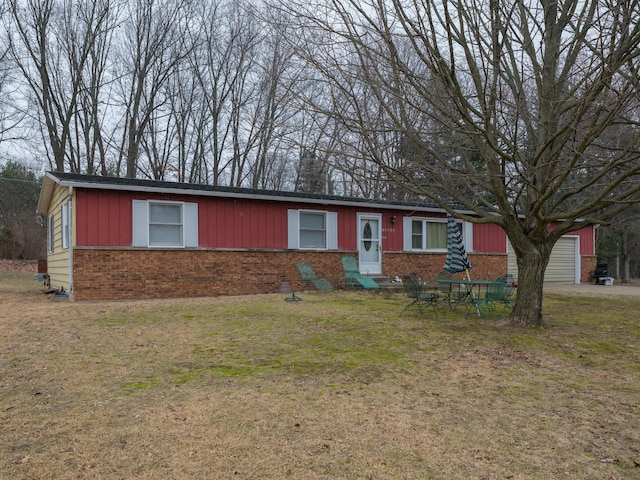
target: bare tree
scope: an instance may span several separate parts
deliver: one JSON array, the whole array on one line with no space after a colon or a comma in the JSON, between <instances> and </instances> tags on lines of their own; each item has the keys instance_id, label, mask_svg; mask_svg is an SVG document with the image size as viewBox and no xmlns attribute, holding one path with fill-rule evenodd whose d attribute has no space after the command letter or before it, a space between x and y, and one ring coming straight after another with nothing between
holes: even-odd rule
<instances>
[{"instance_id":1,"label":"bare tree","mask_svg":"<svg viewBox=\"0 0 640 480\"><path fill-rule=\"evenodd\" d=\"M511 320L514 324L542 325L542 290L544 273L554 244L561 236L590 224L602 223L639 199L640 133L632 108L638 87L640 29L638 1L550 0L508 2L465 0L446 1L432 0L366 2L329 0L320 6L294 1L283 5L299 26L297 50L349 104L337 114L342 122L363 138L363 153L373 158L393 181L402 183L461 218L472 222L497 224L505 230L517 256L520 290ZM376 140L382 132L394 132L411 140L429 161L421 161L419 181L389 162ZM619 124L628 126L626 140L617 150L603 148L603 139ZM475 213L464 215L451 211L452 201ZM307 51L306 45L318 37L313 51ZM450 148L440 148L449 141Z\"/></svg>"},{"instance_id":2,"label":"bare tree","mask_svg":"<svg viewBox=\"0 0 640 480\"><path fill-rule=\"evenodd\" d=\"M202 3L196 15L197 43L198 47L191 57L191 70L199 84L202 106L196 130L200 136L199 141L202 153L206 152L208 158L205 165L212 184L235 183L242 141L238 136L232 138L233 125L237 125L236 132L240 127L240 120L246 100L251 90L250 74L255 50L260 40L260 30L253 16L245 15L243 2L219 0Z\"/></svg>"},{"instance_id":3,"label":"bare tree","mask_svg":"<svg viewBox=\"0 0 640 480\"><path fill-rule=\"evenodd\" d=\"M88 1L52 0L9 0L12 17L12 24L10 34L10 51L14 61L31 93L38 108L37 119L42 123L52 156L52 167L58 171L80 171L79 151L73 141L72 125L78 108L80 92L83 88L83 72L97 40L105 31L110 5L109 0Z\"/></svg>"},{"instance_id":4,"label":"bare tree","mask_svg":"<svg viewBox=\"0 0 640 480\"><path fill-rule=\"evenodd\" d=\"M122 9L121 4L113 0L109 0L102 29L90 47L85 67L82 73L82 81L74 120L75 132L74 138L77 150L81 158L79 169L84 170L89 174L109 175L109 168L107 164L108 146L108 135L105 129L109 123L105 118L112 113L108 107L111 97L111 90L110 85L112 80L108 74L112 61L112 45L114 34L119 24Z\"/></svg>"},{"instance_id":5,"label":"bare tree","mask_svg":"<svg viewBox=\"0 0 640 480\"><path fill-rule=\"evenodd\" d=\"M192 183L209 183L205 148L206 138L205 127L208 120L202 98L202 94L196 78L191 69L182 69L170 78L167 88L167 95L170 111L171 130L167 133L167 139L172 141L174 148L170 151L172 165L169 167L177 180Z\"/></svg>"},{"instance_id":6,"label":"bare tree","mask_svg":"<svg viewBox=\"0 0 640 480\"><path fill-rule=\"evenodd\" d=\"M18 109L16 104L18 89L14 72L14 68L10 54L9 39L5 32L0 32L0 144L4 142L15 140L21 137L21 133L17 128L26 115ZM0 19L4 19L9 12L8 5L3 4L0 8Z\"/></svg>"},{"instance_id":7,"label":"bare tree","mask_svg":"<svg viewBox=\"0 0 640 480\"><path fill-rule=\"evenodd\" d=\"M259 71L258 75L259 83L255 106L255 120L258 126L255 160L251 170L251 187L256 188L262 188L269 175L270 165L269 160L283 138L287 134L290 124L289 120L296 115L291 104L292 99L291 90L296 86L296 76L297 72L291 62L291 53L284 38L288 33L271 29L263 40L263 47L258 61Z\"/></svg>"},{"instance_id":8,"label":"bare tree","mask_svg":"<svg viewBox=\"0 0 640 480\"><path fill-rule=\"evenodd\" d=\"M190 0L175 1L167 0L133 0L125 11L126 17L123 24L123 34L120 38L119 69L117 75L119 79L119 93L124 111L123 117L120 127L121 137L116 170L120 172L124 161L125 176L135 178L138 171L141 143L156 110L163 106L167 100L164 94L166 83L188 55L191 49L186 32L189 26Z\"/></svg>"}]
</instances>

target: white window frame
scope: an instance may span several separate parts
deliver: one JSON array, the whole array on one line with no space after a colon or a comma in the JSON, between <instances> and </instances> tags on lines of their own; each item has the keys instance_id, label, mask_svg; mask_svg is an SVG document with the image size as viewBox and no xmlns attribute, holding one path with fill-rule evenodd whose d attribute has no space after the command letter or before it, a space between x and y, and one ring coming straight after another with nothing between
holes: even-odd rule
<instances>
[{"instance_id":1,"label":"white window frame","mask_svg":"<svg viewBox=\"0 0 640 480\"><path fill-rule=\"evenodd\" d=\"M448 250L446 248L429 248L426 246L428 223L447 224L447 218L434 218L407 216L403 218L403 251L444 253ZM462 239L467 253L472 252L472 247L473 243L472 238L472 223L457 221L458 225L462 227L461 229ZM413 221L420 221L422 224L422 248L413 248Z\"/></svg>"},{"instance_id":2,"label":"white window frame","mask_svg":"<svg viewBox=\"0 0 640 480\"><path fill-rule=\"evenodd\" d=\"M133 215L133 239L132 243L134 247L163 248L179 248L198 247L198 204L185 202L173 201L149 200L134 200L132 203ZM151 235L150 210L153 205L177 205L181 207L181 239L179 243L168 245L156 245L152 243Z\"/></svg>"},{"instance_id":3,"label":"white window frame","mask_svg":"<svg viewBox=\"0 0 640 480\"><path fill-rule=\"evenodd\" d=\"M71 235L71 201L67 201L61 205L61 244L63 250L69 249L70 245Z\"/></svg>"},{"instance_id":4,"label":"white window frame","mask_svg":"<svg viewBox=\"0 0 640 480\"><path fill-rule=\"evenodd\" d=\"M182 203L178 202L150 201L148 202L149 214L149 219L148 223L149 233L149 247L167 248L184 247L184 231L185 227L184 222L184 215ZM177 228L179 231L179 236L180 240L176 243L157 243L157 232L154 242L153 227L155 226L166 227ZM169 207L176 208L179 213L179 220L176 222L170 222L166 221L154 222L152 220L152 211L154 207Z\"/></svg>"},{"instance_id":5,"label":"white window frame","mask_svg":"<svg viewBox=\"0 0 640 480\"><path fill-rule=\"evenodd\" d=\"M48 227L47 236L47 245L49 253L53 253L55 245L55 238L54 234L55 230L55 217L52 213L48 216L47 229Z\"/></svg>"},{"instance_id":6,"label":"white window frame","mask_svg":"<svg viewBox=\"0 0 640 480\"><path fill-rule=\"evenodd\" d=\"M311 250L338 250L337 240L338 236L337 231L337 213L333 212L318 210L288 210L288 249ZM324 216L325 247L320 247L316 246L308 247L301 245L301 235L300 214L316 214Z\"/></svg>"}]
</instances>

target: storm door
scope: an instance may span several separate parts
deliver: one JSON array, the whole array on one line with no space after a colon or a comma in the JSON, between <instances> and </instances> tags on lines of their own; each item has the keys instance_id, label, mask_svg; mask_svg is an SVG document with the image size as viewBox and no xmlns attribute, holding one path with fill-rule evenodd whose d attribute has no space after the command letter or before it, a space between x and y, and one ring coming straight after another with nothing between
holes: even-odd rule
<instances>
[{"instance_id":1,"label":"storm door","mask_svg":"<svg viewBox=\"0 0 640 480\"><path fill-rule=\"evenodd\" d=\"M381 215L373 214L358 214L358 244L359 266L360 272L364 274L381 274L382 270L381 264L382 258L381 231Z\"/></svg>"}]
</instances>

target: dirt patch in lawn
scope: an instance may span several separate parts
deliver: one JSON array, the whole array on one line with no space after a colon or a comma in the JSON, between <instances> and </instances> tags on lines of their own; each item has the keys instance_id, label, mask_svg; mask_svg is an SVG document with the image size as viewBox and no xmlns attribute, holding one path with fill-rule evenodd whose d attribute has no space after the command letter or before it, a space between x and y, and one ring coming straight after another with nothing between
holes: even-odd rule
<instances>
[{"instance_id":1,"label":"dirt patch in lawn","mask_svg":"<svg viewBox=\"0 0 640 480\"><path fill-rule=\"evenodd\" d=\"M0 272L0 479L202 479L323 479L634 479L640 477L640 353L640 309L635 299L579 297L553 293L545 300L547 329L497 328L492 322L463 314L398 315L407 302L405 297L340 292L327 294L301 293L302 302L284 302L284 295L119 302L71 303L43 295L32 273Z\"/></svg>"}]
</instances>

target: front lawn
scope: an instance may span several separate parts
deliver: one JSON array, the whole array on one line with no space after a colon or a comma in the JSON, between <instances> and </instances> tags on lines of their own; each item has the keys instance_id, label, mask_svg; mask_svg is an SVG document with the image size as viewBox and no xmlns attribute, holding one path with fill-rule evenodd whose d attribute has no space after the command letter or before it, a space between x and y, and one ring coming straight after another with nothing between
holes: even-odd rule
<instances>
[{"instance_id":1,"label":"front lawn","mask_svg":"<svg viewBox=\"0 0 640 480\"><path fill-rule=\"evenodd\" d=\"M472 315L398 315L408 302L406 297L347 292L299 294L302 302L284 302L285 295L119 302L72 303L47 299L31 274L0 273L0 479L214 479L635 479L640 477L640 303L636 298L548 295L545 300L546 329L509 328Z\"/></svg>"}]
</instances>

